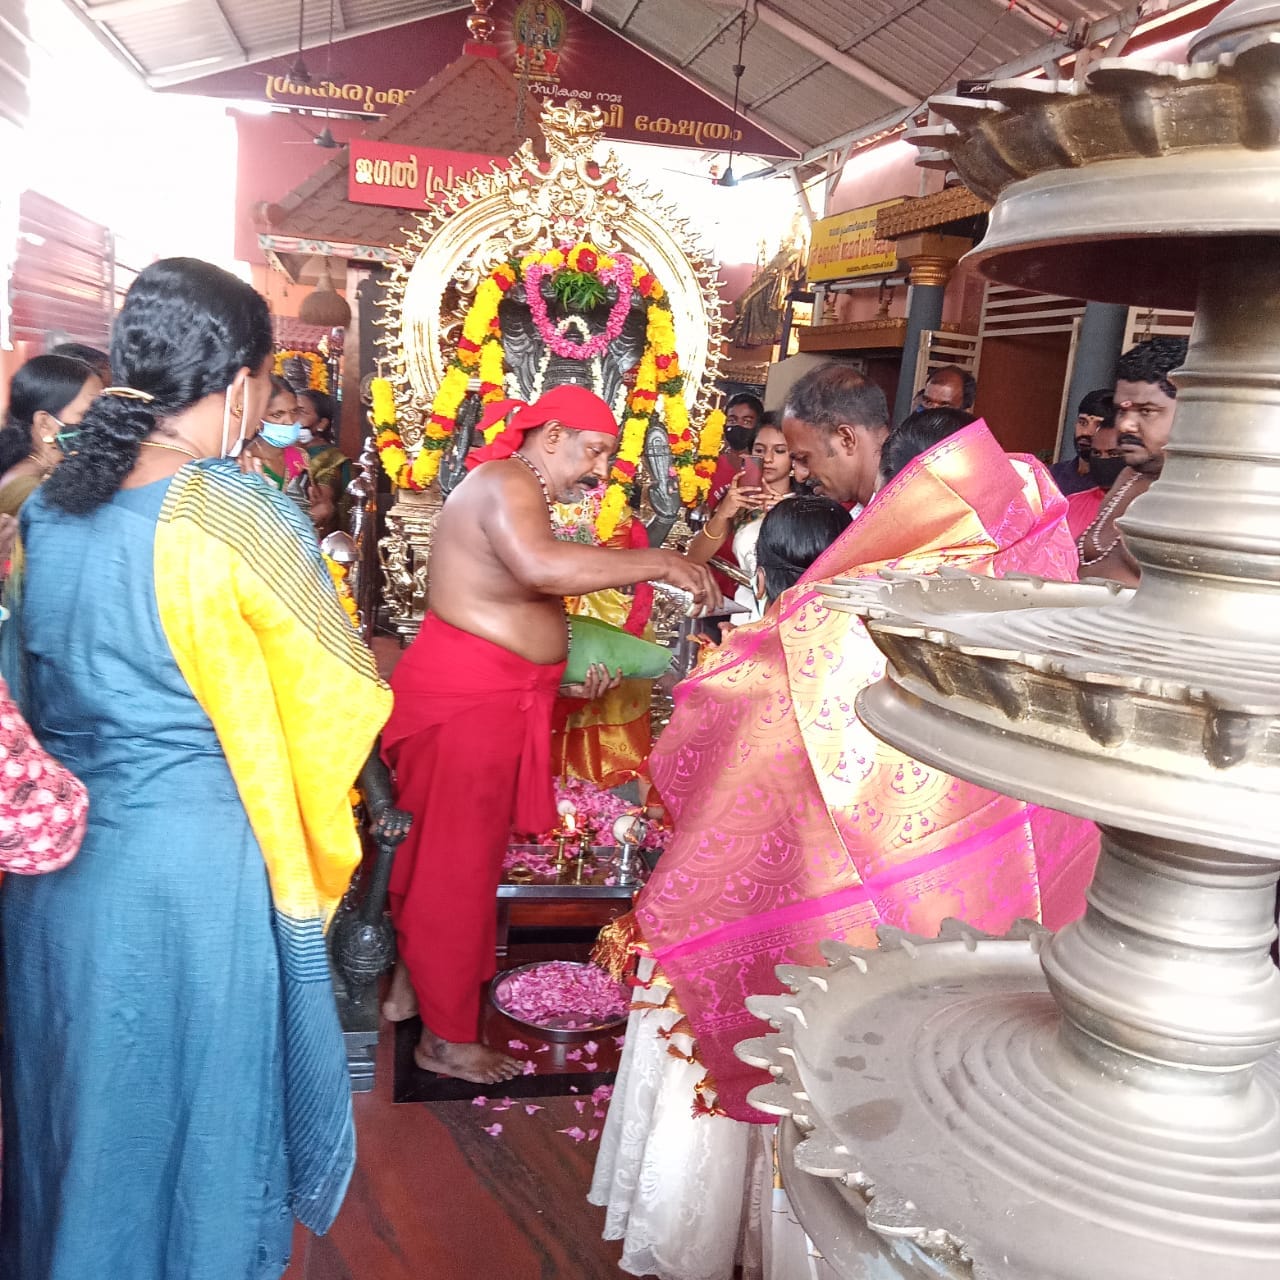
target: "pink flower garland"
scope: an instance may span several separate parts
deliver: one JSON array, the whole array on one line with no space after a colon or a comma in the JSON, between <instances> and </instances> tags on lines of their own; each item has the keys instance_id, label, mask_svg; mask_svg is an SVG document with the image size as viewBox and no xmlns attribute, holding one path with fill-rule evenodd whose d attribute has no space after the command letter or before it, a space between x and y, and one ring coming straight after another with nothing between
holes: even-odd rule
<instances>
[{"instance_id":1,"label":"pink flower garland","mask_svg":"<svg viewBox=\"0 0 1280 1280\"><path fill-rule=\"evenodd\" d=\"M576 342L554 325L550 318L546 302L541 293L541 281L554 270L543 264L530 265L524 273L527 303L539 333L547 347L555 354L563 358L586 360L601 357L622 332L633 297L633 265L624 255L617 255L614 266L596 274L602 282L616 284L618 297L610 313L605 329L584 342Z\"/></svg>"}]
</instances>

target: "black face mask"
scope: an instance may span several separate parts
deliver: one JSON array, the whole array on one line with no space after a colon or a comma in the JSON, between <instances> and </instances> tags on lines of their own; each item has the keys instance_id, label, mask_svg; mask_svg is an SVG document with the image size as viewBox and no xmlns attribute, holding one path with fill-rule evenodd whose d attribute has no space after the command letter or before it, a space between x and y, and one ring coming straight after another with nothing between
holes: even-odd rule
<instances>
[{"instance_id":1,"label":"black face mask","mask_svg":"<svg viewBox=\"0 0 1280 1280\"><path fill-rule=\"evenodd\" d=\"M1123 458L1102 457L1091 454L1088 460L1088 468L1090 476L1098 486L1105 490L1110 489L1126 466Z\"/></svg>"}]
</instances>

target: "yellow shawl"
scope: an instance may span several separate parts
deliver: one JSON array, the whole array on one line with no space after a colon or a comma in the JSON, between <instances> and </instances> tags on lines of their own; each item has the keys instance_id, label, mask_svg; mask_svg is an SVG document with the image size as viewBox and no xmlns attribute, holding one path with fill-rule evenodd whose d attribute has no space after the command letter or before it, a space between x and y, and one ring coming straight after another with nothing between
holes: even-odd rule
<instances>
[{"instance_id":1,"label":"yellow shawl","mask_svg":"<svg viewBox=\"0 0 1280 1280\"><path fill-rule=\"evenodd\" d=\"M342 608L313 536L293 504L259 480L221 463L183 467L173 481L162 510L156 536L156 592L161 621L183 675L213 723L267 865L276 910L294 920L331 917L361 856L348 793L390 711L391 694Z\"/></svg>"},{"instance_id":2,"label":"yellow shawl","mask_svg":"<svg viewBox=\"0 0 1280 1280\"><path fill-rule=\"evenodd\" d=\"M286 1145L290 1161L291 1206L297 1219L316 1233L327 1230L340 1205L354 1165L354 1137L345 1057L329 973L324 931L361 856L348 793L390 711L391 695L342 608L311 531L290 499L224 461L185 465L172 480L156 529L155 576L159 616L179 668L214 726L266 864L274 906L274 924L282 978Z\"/></svg>"}]
</instances>

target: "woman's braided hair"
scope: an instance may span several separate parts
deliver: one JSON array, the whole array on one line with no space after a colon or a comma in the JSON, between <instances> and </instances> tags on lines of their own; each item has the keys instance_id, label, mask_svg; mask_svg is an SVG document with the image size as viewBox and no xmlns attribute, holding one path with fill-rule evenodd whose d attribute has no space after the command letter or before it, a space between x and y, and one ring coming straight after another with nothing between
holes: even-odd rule
<instances>
[{"instance_id":1,"label":"woman's braided hair","mask_svg":"<svg viewBox=\"0 0 1280 1280\"><path fill-rule=\"evenodd\" d=\"M83 417L73 449L43 486L46 500L72 514L86 514L112 498L137 462L141 441L155 430L158 422L185 411L209 395L224 393L241 367L257 370L274 346L267 302L251 287L224 270L196 259L175 258L158 261L145 269L131 287L112 329L111 364L117 384L151 397L147 400L108 395L98 397Z\"/></svg>"}]
</instances>

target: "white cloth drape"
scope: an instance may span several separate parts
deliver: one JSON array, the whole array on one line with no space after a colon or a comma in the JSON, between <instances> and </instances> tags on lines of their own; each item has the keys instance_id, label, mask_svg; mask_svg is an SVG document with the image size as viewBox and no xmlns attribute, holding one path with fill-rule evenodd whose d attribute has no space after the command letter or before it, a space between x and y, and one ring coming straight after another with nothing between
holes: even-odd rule
<instances>
[{"instance_id":1,"label":"white cloth drape","mask_svg":"<svg viewBox=\"0 0 1280 1280\"><path fill-rule=\"evenodd\" d=\"M704 1068L668 1052L671 1046L687 1052L692 1042L682 1032L665 1039L682 1016L675 1010L633 1010L628 1023L626 1043L599 1149L589 1201L606 1209L605 1238L624 1241L621 1269L634 1275L653 1275L665 1280L733 1280L734 1266L742 1266L742 1280L829 1280L831 1274L815 1256L781 1189L774 1190L773 1127L741 1123L722 1116L693 1116L694 1088ZM636 998L659 1004L669 989L656 983ZM653 962L645 959L640 975L647 981Z\"/></svg>"}]
</instances>

